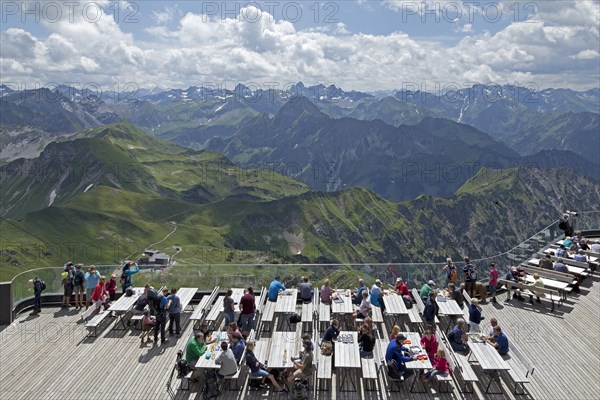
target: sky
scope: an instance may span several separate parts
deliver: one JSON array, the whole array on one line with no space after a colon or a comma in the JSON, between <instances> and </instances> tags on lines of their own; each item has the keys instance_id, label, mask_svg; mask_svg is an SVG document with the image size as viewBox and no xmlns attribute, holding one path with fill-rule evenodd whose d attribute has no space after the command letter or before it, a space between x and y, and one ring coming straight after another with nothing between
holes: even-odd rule
<instances>
[{"instance_id":1,"label":"sky","mask_svg":"<svg viewBox=\"0 0 600 400\"><path fill-rule=\"evenodd\" d=\"M352 0L321 2L313 1L128 1L0 1L0 82L17 89L66 84L77 87L101 86L118 90L126 86L144 88L186 88L190 86L219 86L232 89L238 83L262 87L282 87L301 80L305 85L334 84L345 90L380 91L417 87L429 91L441 86L470 86L474 84L509 84L541 88L567 88L583 90L600 87L600 3L596 0L522 2L441 0Z\"/></svg>"}]
</instances>

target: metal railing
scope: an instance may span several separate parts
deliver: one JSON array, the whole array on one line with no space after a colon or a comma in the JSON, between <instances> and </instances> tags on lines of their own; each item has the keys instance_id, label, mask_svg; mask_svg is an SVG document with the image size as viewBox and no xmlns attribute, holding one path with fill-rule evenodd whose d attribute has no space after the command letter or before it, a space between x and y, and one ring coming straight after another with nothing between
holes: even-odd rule
<instances>
[{"instance_id":1,"label":"metal railing","mask_svg":"<svg viewBox=\"0 0 600 400\"><path fill-rule=\"evenodd\" d=\"M367 285L372 285L376 279L382 280L385 284L394 285L397 277L401 277L411 287L419 287L429 280L434 280L438 286L446 286L447 280L442 270L445 263L389 263L364 264L227 264L181 265L165 268L146 267L132 277L135 286L139 286L148 283L156 287L196 287L200 290L211 290L216 286L224 287L267 286L274 277L279 275L286 286L296 286L303 276L308 276L315 286L320 286L325 278L329 279L334 287L353 288L357 286L357 278L362 277ZM488 257L472 259L471 263L477 267L479 280L488 282L489 263L493 261L502 276L511 266L517 265L529 259L545 246L563 236L563 232L559 229L557 220L511 249L503 253ZM33 296L33 288L29 281L36 276L46 281L47 287L45 293L62 293L61 277L62 267L49 267L25 271L15 276L12 281L13 307L24 299ZM578 230L600 229L600 211L580 212L574 220L574 227ZM96 267L101 274L109 277L113 272L120 276L119 267L114 265L101 265ZM459 282L462 282L462 268L465 263L461 260L454 260L459 272Z\"/></svg>"}]
</instances>

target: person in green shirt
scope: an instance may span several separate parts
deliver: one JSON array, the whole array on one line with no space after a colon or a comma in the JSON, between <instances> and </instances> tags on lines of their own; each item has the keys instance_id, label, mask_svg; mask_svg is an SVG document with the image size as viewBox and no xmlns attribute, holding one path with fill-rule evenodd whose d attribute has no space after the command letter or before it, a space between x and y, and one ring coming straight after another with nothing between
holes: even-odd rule
<instances>
[{"instance_id":1,"label":"person in green shirt","mask_svg":"<svg viewBox=\"0 0 600 400\"><path fill-rule=\"evenodd\" d=\"M194 338L190 339L190 340L186 346L186 353L185 355L188 365L194 366L198 360L206 351L206 344L204 340L204 334L201 332L195 332Z\"/></svg>"},{"instance_id":2,"label":"person in green shirt","mask_svg":"<svg viewBox=\"0 0 600 400\"><path fill-rule=\"evenodd\" d=\"M423 284L423 285L420 291L420 297L424 300L422 301L427 301L429 298L429 293L433 290L431 286L435 286L435 284L433 280L429 280L428 283Z\"/></svg>"}]
</instances>

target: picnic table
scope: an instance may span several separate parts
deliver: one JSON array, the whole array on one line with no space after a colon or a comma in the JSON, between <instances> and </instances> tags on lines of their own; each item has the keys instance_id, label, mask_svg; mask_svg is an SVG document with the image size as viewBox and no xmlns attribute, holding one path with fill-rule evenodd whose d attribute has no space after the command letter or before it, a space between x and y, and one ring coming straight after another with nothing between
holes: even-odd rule
<instances>
[{"instance_id":1,"label":"picnic table","mask_svg":"<svg viewBox=\"0 0 600 400\"><path fill-rule=\"evenodd\" d=\"M268 360L267 364L269 368L275 368L286 369L293 368L293 364L290 357L299 355L302 339L295 332L273 332Z\"/></svg>"},{"instance_id":2,"label":"picnic table","mask_svg":"<svg viewBox=\"0 0 600 400\"><path fill-rule=\"evenodd\" d=\"M500 355L493 345L488 344L484 341L474 341L474 337L472 335L470 340L468 341L468 345L471 351L469 358L473 356L476 358L484 372L489 375L489 381L486 387L486 393L497 394L502 394L499 378L499 371L510 370L510 366ZM490 393L489 390L492 382L496 382L501 392Z\"/></svg>"},{"instance_id":3,"label":"picnic table","mask_svg":"<svg viewBox=\"0 0 600 400\"><path fill-rule=\"evenodd\" d=\"M296 306L298 290L296 289L287 289L281 292L278 296L274 312L277 314L282 314L284 318L285 322L290 329L291 327L289 321L288 315L296 313Z\"/></svg>"},{"instance_id":4,"label":"picnic table","mask_svg":"<svg viewBox=\"0 0 600 400\"><path fill-rule=\"evenodd\" d=\"M565 292L569 286L569 282L563 282L547 278L541 277L540 278L544 284L544 287L551 288L555 289L559 291ZM535 281L532 275L528 274L520 278L523 282L529 284L533 284Z\"/></svg>"},{"instance_id":5,"label":"picnic table","mask_svg":"<svg viewBox=\"0 0 600 400\"><path fill-rule=\"evenodd\" d=\"M443 300L438 300L437 303L439 307L439 313L445 316L449 317L448 324L445 331L448 331L453 322L457 319L456 318L464 315L464 310L460 308L460 307L456 301L445 297L443 297Z\"/></svg>"},{"instance_id":6,"label":"picnic table","mask_svg":"<svg viewBox=\"0 0 600 400\"><path fill-rule=\"evenodd\" d=\"M348 380L356 393L356 384L355 382L357 370L361 368L361 364L358 341L358 333L355 331L340 331L337 341L334 344L334 363L336 370L340 372L339 385L341 391L344 391L344 383Z\"/></svg>"},{"instance_id":7,"label":"picnic table","mask_svg":"<svg viewBox=\"0 0 600 400\"><path fill-rule=\"evenodd\" d=\"M199 288L181 288L177 291L177 295L180 299L181 305L181 312L183 312L191 302L196 293L198 289ZM193 310L193 305L192 308Z\"/></svg>"},{"instance_id":8,"label":"picnic table","mask_svg":"<svg viewBox=\"0 0 600 400\"><path fill-rule=\"evenodd\" d=\"M352 314L354 310L353 309L352 299L349 291L343 290L337 290L336 292L338 299L341 299L341 301L332 300L331 307L331 313L336 314Z\"/></svg>"},{"instance_id":9,"label":"picnic table","mask_svg":"<svg viewBox=\"0 0 600 400\"><path fill-rule=\"evenodd\" d=\"M202 369L218 369L221 367L215 363L216 358L220 355L222 351L220 345L221 342L224 341L228 342L227 332L213 332L212 335L218 339L215 343L208 345L205 354L200 357L196 363L194 367Z\"/></svg>"},{"instance_id":10,"label":"picnic table","mask_svg":"<svg viewBox=\"0 0 600 400\"><path fill-rule=\"evenodd\" d=\"M117 327L120 323L123 327L122 331L127 329L124 318L127 312L129 312L137 300L144 291L144 288L140 287L134 287L130 289L132 289L134 293L132 296L127 296L123 295L116 301L110 306L108 311L112 312L117 316L117 320L113 329L122 330Z\"/></svg>"}]
</instances>

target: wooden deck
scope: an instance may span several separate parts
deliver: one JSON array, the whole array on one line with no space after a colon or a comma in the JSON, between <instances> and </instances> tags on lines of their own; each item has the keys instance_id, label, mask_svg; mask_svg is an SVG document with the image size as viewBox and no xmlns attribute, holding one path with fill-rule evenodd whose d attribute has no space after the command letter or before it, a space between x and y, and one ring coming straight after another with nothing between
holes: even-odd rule
<instances>
[{"instance_id":1,"label":"wooden deck","mask_svg":"<svg viewBox=\"0 0 600 400\"><path fill-rule=\"evenodd\" d=\"M192 328L189 311L182 314L183 335L178 341L173 338L164 346L140 345L139 332L111 330L114 322L100 331L98 338L86 338L87 332L75 311L45 308L39 316L22 315L11 325L0 330L0 395L2 399L22 400L118 400L167 399L166 386L178 350L183 348ZM362 382L358 387L358 392L339 392L335 371L331 387L333 391L315 392L315 399L453 399L595 399L600 391L600 279L592 276L583 283L580 294L572 294L560 308L551 315L547 303L505 302L506 294L499 294L499 304L486 303L481 306L485 317L482 327L486 332L490 317L496 317L509 338L517 343L523 352L536 366L530 383L525 385L526 395L513 395L513 384L502 375L503 395L484 395L485 382L479 381L473 394L463 394L457 389L460 385L454 382L450 393L437 393L437 384L429 384L427 393L409 393L410 382L405 382L399 392L379 392L390 390L383 382L377 391L366 391ZM259 392L249 391L244 383L239 391L225 391L219 399L292 399L292 395L274 394L270 391ZM192 384L189 391L176 390L176 399L201 399L200 384ZM484 376L479 366L475 365L477 375ZM180 380L174 379L175 388L179 388Z\"/></svg>"}]
</instances>

